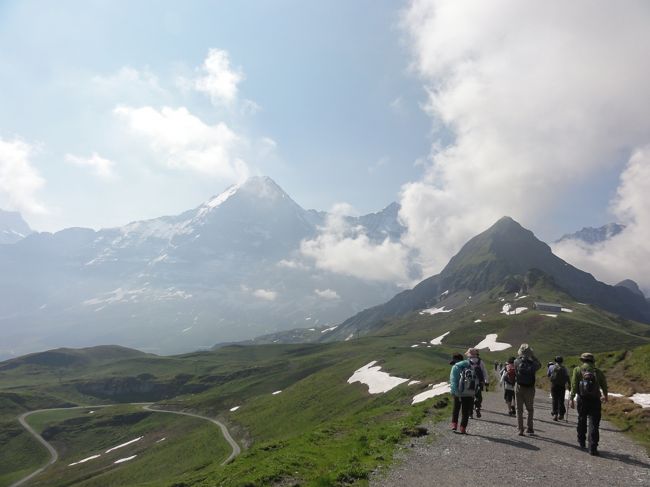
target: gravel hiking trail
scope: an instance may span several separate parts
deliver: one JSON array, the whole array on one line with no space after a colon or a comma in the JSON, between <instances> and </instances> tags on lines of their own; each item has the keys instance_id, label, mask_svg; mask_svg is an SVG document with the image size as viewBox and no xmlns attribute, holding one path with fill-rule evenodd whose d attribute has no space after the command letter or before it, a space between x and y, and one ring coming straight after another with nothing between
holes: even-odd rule
<instances>
[{"instance_id":1,"label":"gravel hiking trail","mask_svg":"<svg viewBox=\"0 0 650 487\"><path fill-rule=\"evenodd\" d=\"M394 467L377 474L371 479L371 487L407 486L412 487L438 485L442 486L553 485L569 485L650 486L650 459L644 449L632 441L610 423L601 420L599 450L601 455L595 458L577 445L576 423L577 417L575 408L569 411L569 422L553 422L551 414L551 404L548 392L537 390L535 398L535 436L518 436L516 417L507 415L502 389L484 395L482 418L470 419L467 436L454 433L449 428L450 420L434 424L424 423L431 435L415 439L396 455Z\"/></svg>"}]
</instances>

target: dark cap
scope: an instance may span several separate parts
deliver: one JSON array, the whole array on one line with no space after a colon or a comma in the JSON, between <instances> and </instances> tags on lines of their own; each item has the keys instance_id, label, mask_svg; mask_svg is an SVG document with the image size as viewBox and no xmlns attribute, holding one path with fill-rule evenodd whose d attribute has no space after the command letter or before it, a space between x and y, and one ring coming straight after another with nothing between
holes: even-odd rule
<instances>
[{"instance_id":1,"label":"dark cap","mask_svg":"<svg viewBox=\"0 0 650 487\"><path fill-rule=\"evenodd\" d=\"M556 356L555 358L555 362L558 363L562 363L563 361L563 357L561 356Z\"/></svg>"},{"instance_id":2,"label":"dark cap","mask_svg":"<svg viewBox=\"0 0 650 487\"><path fill-rule=\"evenodd\" d=\"M512 364L515 362L516 358L514 357L510 357L507 362L507 363Z\"/></svg>"},{"instance_id":3,"label":"dark cap","mask_svg":"<svg viewBox=\"0 0 650 487\"><path fill-rule=\"evenodd\" d=\"M451 365L453 365L459 362L464 360L464 358L462 354L458 353L454 353L452 356L452 360L448 363Z\"/></svg>"}]
</instances>

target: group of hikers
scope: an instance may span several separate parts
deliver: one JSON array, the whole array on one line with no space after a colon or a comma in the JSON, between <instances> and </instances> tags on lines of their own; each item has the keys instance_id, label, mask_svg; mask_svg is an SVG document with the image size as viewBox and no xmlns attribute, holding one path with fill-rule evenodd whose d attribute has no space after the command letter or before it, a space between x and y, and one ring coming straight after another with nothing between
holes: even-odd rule
<instances>
[{"instance_id":1,"label":"group of hikers","mask_svg":"<svg viewBox=\"0 0 650 487\"><path fill-rule=\"evenodd\" d=\"M563 364L563 357L559 356L547 364L547 375L551 385L552 408L551 414L554 421L564 420L567 413L565 402L566 389L570 391L569 408L576 408L577 396L577 435L578 443L582 449L589 447L590 455L598 455L599 427L601 416L601 402L607 402L608 398L607 382L604 374L596 367L593 353L583 353L580 357L581 365L574 368L571 374ZM495 363L495 372L504 391L504 398L509 416L517 416L518 435L524 436L524 431L529 435L534 435L534 406L536 374L542 366L529 345L525 343L520 346L517 357L510 357L505 364ZM465 353L465 357L459 353L453 354L451 362L450 385L454 403L452 415L451 430L466 435L469 420L476 411L477 418L481 418L482 398L482 391L488 389L489 377L484 363L479 356L479 349L469 348ZM524 429L524 407L527 413L526 429Z\"/></svg>"}]
</instances>

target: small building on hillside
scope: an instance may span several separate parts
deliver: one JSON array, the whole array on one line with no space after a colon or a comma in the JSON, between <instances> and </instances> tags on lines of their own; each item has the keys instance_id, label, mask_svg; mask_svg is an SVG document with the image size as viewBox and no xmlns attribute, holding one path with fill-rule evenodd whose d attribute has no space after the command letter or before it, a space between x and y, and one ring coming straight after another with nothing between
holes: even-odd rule
<instances>
[{"instance_id":1,"label":"small building on hillside","mask_svg":"<svg viewBox=\"0 0 650 487\"><path fill-rule=\"evenodd\" d=\"M562 313L562 304L552 303L538 302L534 302L533 308L540 311L545 311L555 313Z\"/></svg>"}]
</instances>

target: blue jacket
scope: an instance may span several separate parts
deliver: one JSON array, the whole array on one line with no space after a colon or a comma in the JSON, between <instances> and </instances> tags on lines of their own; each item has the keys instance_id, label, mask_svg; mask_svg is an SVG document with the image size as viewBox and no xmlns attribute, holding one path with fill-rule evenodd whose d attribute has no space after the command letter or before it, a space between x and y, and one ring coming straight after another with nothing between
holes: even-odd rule
<instances>
[{"instance_id":1,"label":"blue jacket","mask_svg":"<svg viewBox=\"0 0 650 487\"><path fill-rule=\"evenodd\" d=\"M470 363L467 359L457 363L451 368L450 377L450 384L451 394L455 397L458 393L458 384L460 377L462 369L463 370L470 367Z\"/></svg>"}]
</instances>

